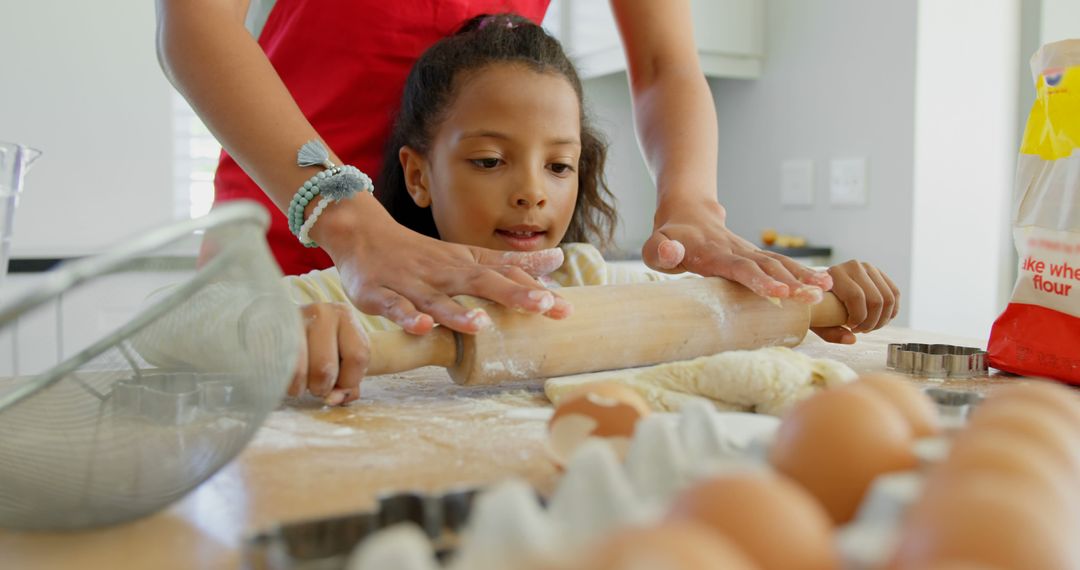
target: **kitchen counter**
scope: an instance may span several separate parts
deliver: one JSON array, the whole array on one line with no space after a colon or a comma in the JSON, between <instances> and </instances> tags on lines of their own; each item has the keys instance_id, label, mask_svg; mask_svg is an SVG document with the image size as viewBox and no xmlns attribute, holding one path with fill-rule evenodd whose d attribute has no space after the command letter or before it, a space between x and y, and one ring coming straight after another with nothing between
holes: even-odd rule
<instances>
[{"instance_id":1,"label":"kitchen counter","mask_svg":"<svg viewBox=\"0 0 1080 570\"><path fill-rule=\"evenodd\" d=\"M543 491L551 489L557 474L544 453L545 424L527 409L548 406L539 384L530 382L490 387L467 388L454 385L442 369L428 368L404 374L366 379L361 400L345 408L326 408L314 403L288 406L273 412L248 448L233 462L177 504L156 515L135 522L93 531L66 533L21 533L0 531L0 568L158 569L238 568L243 536L278 522L299 520L371 508L378 494L407 490L435 491L466 485L479 485L516 475L526 478ZM898 342L944 343L983 347L980 341L890 327L860 337L854 346L828 345L812 335L797 349L811 355L841 360L859 372L884 370L887 344ZM983 392L1015 379L995 376L942 382L915 379L918 383Z\"/></svg>"}]
</instances>

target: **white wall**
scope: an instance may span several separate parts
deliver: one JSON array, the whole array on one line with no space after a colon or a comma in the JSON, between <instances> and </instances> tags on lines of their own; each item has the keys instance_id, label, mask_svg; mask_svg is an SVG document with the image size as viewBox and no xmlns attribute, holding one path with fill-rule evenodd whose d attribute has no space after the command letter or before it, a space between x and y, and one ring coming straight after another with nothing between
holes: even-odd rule
<instances>
[{"instance_id":1,"label":"white wall","mask_svg":"<svg viewBox=\"0 0 1080 570\"><path fill-rule=\"evenodd\" d=\"M1042 43L1048 43L1065 39L1073 39L1080 38L1080 0L1042 0Z\"/></svg>"},{"instance_id":2,"label":"white wall","mask_svg":"<svg viewBox=\"0 0 1080 570\"><path fill-rule=\"evenodd\" d=\"M606 137L610 145L607 165L605 170L609 187L616 196L618 213L620 218L616 235L616 246L620 253L639 255L644 242L651 234L653 217L656 201L655 188L638 146L633 120L631 101L626 73L618 73L584 81L586 109L595 127Z\"/></svg>"},{"instance_id":3,"label":"white wall","mask_svg":"<svg viewBox=\"0 0 1080 570\"><path fill-rule=\"evenodd\" d=\"M49 257L92 252L145 228L173 219L171 89L157 64L154 45L155 18L153 2L75 2L68 0L1 1L0 8L0 50L5 56L0 72L0 139L35 146L45 153L26 177L26 190L16 215L13 257Z\"/></svg>"},{"instance_id":4,"label":"white wall","mask_svg":"<svg viewBox=\"0 0 1080 570\"><path fill-rule=\"evenodd\" d=\"M1020 55L1020 2L1016 0L924 0L919 2L917 51L914 221L912 248L911 325L916 328L985 338L1002 307L1002 276L1011 272L1004 254L1010 230L1008 214L1017 149L1016 112L1019 88L1016 72Z\"/></svg>"},{"instance_id":5,"label":"white wall","mask_svg":"<svg viewBox=\"0 0 1080 570\"><path fill-rule=\"evenodd\" d=\"M738 233L755 241L763 227L807 236L811 242L833 246L835 262L856 258L874 263L888 273L904 292L898 324L931 331L985 338L1008 293L1012 278L1008 213L1020 119L1028 114L1018 95L1021 51L1030 48L1030 40L1021 45L1021 23L1046 28L1049 7L1027 0L1021 14L1021 0L925 0L921 2L867 2L860 0L771 0L767 3L764 75L758 80L710 79L720 121L719 197L729 210L729 225ZM614 143L609 174L619 195L623 225L621 247L635 252L648 234L655 196L633 139L624 74L587 81L586 90L593 110ZM833 207L828 200L829 160L860 156L868 160L868 202L862 207ZM806 208L782 207L779 196L781 162L792 159L811 159L815 167L814 205ZM1069 8L1056 7L1057 18L1080 7L1076 0L1044 0L1044 4L1067 3Z\"/></svg>"},{"instance_id":6,"label":"white wall","mask_svg":"<svg viewBox=\"0 0 1080 570\"><path fill-rule=\"evenodd\" d=\"M765 63L762 78L751 81L719 79L710 81L717 104L720 133L719 164L719 194L728 211L730 225L736 232L756 242L763 227L807 236L811 243L833 246L835 262L856 258L879 265L906 293L910 283L911 204L914 104L915 7L911 2L771 0L767 1ZM830 158L865 157L868 161L868 204L863 208L840 208L829 205L827 181ZM815 201L812 207L800 209L782 208L779 200L781 162L787 159L812 159L815 167ZM906 298L898 323L906 322Z\"/></svg>"}]
</instances>

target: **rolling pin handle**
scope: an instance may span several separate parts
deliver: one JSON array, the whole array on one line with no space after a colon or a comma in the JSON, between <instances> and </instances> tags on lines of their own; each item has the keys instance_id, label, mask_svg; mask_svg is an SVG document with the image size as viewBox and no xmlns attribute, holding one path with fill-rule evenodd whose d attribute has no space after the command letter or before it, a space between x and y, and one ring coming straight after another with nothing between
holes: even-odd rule
<instances>
[{"instance_id":1,"label":"rolling pin handle","mask_svg":"<svg viewBox=\"0 0 1080 570\"><path fill-rule=\"evenodd\" d=\"M401 330L369 332L370 355L367 371L368 376L408 371L425 366L440 366L448 368L453 367L460 359L460 343L454 331L440 325L428 333L423 335L412 335Z\"/></svg>"},{"instance_id":2,"label":"rolling pin handle","mask_svg":"<svg viewBox=\"0 0 1080 570\"><path fill-rule=\"evenodd\" d=\"M848 316L847 310L841 301L837 298L835 294L829 292L824 294L823 301L810 307L810 327L825 327L842 326L846 324Z\"/></svg>"}]
</instances>

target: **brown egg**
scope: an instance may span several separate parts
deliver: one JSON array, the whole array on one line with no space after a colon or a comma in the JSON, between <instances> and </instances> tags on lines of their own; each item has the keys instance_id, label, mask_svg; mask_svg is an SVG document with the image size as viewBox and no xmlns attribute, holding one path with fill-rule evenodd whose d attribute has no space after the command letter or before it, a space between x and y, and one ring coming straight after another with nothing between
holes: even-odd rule
<instances>
[{"instance_id":1,"label":"brown egg","mask_svg":"<svg viewBox=\"0 0 1080 570\"><path fill-rule=\"evenodd\" d=\"M964 479L944 490L924 495L905 521L890 568L894 570L921 570L936 563L955 561L986 565L994 568L1023 570L1030 569L1075 569L1080 562L1072 545L1077 531L1075 519L1063 518L1052 509L1047 509L1048 495L1044 490L1000 475L978 474Z\"/></svg>"},{"instance_id":2,"label":"brown egg","mask_svg":"<svg viewBox=\"0 0 1080 570\"><path fill-rule=\"evenodd\" d=\"M998 428L1024 438L1033 443L1049 449L1060 465L1075 477L1080 477L1080 437L1067 421L1054 414L1048 412L1045 406L1027 401L1003 401L993 406L979 406L970 416L966 430L973 431L992 428Z\"/></svg>"},{"instance_id":3,"label":"brown egg","mask_svg":"<svg viewBox=\"0 0 1080 570\"><path fill-rule=\"evenodd\" d=\"M620 456L624 456L638 421L650 412L647 402L634 390L615 383L605 382L587 385L568 395L557 407L548 424L549 432L548 448L553 460L560 465L565 465L571 458L575 450L589 437L606 438Z\"/></svg>"},{"instance_id":4,"label":"brown egg","mask_svg":"<svg viewBox=\"0 0 1080 570\"><path fill-rule=\"evenodd\" d=\"M1075 430L1080 430L1080 394L1077 390L1058 383L1047 381L1036 381L1014 384L996 389L980 406L984 408L1006 405L1015 402L1027 402L1040 405L1070 423Z\"/></svg>"},{"instance_id":5,"label":"brown egg","mask_svg":"<svg viewBox=\"0 0 1080 570\"><path fill-rule=\"evenodd\" d=\"M729 537L764 570L823 570L839 568L839 558L834 546L832 521L818 502L798 485L782 476L765 473L746 473L721 476L700 482L685 490L674 500L669 515L669 520L696 520Z\"/></svg>"},{"instance_id":6,"label":"brown egg","mask_svg":"<svg viewBox=\"0 0 1080 570\"><path fill-rule=\"evenodd\" d=\"M949 560L950 561L935 562L921 568L921 570L1001 570L997 567L978 563L961 561Z\"/></svg>"},{"instance_id":7,"label":"brown egg","mask_svg":"<svg viewBox=\"0 0 1080 570\"><path fill-rule=\"evenodd\" d=\"M610 536L588 554L583 564L571 567L575 570L638 570L642 569L671 570L698 570L713 569L736 570L757 570L758 566L729 539L700 524L688 521L667 522L655 527L625 529Z\"/></svg>"},{"instance_id":8,"label":"brown egg","mask_svg":"<svg viewBox=\"0 0 1080 570\"><path fill-rule=\"evenodd\" d=\"M1001 428L985 427L981 429L967 429L955 438L947 459L934 470L932 481L949 479L959 486L969 477L980 474L989 473L1019 480L1059 497L1072 497L1075 502L1076 493L1071 478L1049 448L1032 443L1029 439Z\"/></svg>"},{"instance_id":9,"label":"brown egg","mask_svg":"<svg viewBox=\"0 0 1080 570\"><path fill-rule=\"evenodd\" d=\"M931 436L940 432L939 414L935 403L913 384L895 375L882 373L862 375L857 381L846 386L842 389L866 390L882 397L902 414L911 426L915 438Z\"/></svg>"},{"instance_id":10,"label":"brown egg","mask_svg":"<svg viewBox=\"0 0 1080 570\"><path fill-rule=\"evenodd\" d=\"M918 464L912 449L913 437L911 427L901 413L882 399L858 390L840 390L822 392L796 405L783 418L770 452L770 461L777 470L798 482L820 501L836 525L851 521L873 479L884 473L912 469Z\"/></svg>"}]
</instances>

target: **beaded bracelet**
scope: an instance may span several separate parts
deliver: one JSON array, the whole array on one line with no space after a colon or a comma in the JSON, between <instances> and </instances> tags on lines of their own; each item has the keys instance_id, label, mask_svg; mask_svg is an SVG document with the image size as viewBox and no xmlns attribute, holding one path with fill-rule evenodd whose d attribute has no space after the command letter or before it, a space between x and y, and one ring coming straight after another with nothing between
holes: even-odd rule
<instances>
[{"instance_id":1,"label":"beaded bracelet","mask_svg":"<svg viewBox=\"0 0 1080 570\"><path fill-rule=\"evenodd\" d=\"M314 241L309 238L309 233L314 224L326 207L334 202L326 197L322 197L309 217L303 223L298 231L297 236L302 244L306 247L315 247Z\"/></svg>"},{"instance_id":2,"label":"beaded bracelet","mask_svg":"<svg viewBox=\"0 0 1080 570\"><path fill-rule=\"evenodd\" d=\"M290 230L306 248L318 247L307 235L324 209L335 202L349 198L361 191L373 193L374 189L370 178L354 166L348 165L336 166L329 159L329 152L319 141L313 140L304 144L298 152L297 164L302 167L320 165L327 169L313 176L300 187L290 202L287 213ZM322 198L308 219L304 220L304 211L310 202L321 194Z\"/></svg>"}]
</instances>

